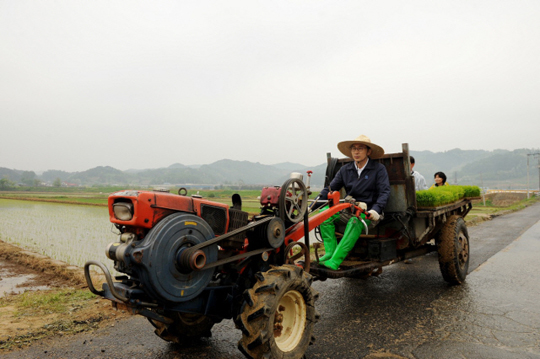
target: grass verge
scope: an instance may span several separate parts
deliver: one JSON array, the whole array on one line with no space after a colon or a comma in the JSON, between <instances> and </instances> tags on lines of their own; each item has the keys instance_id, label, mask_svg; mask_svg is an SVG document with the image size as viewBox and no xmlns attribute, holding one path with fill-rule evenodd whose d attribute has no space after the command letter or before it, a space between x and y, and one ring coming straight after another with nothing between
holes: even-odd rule
<instances>
[{"instance_id":1,"label":"grass verge","mask_svg":"<svg viewBox=\"0 0 540 359\"><path fill-rule=\"evenodd\" d=\"M95 296L86 289L60 288L42 291L27 291L19 295L9 295L0 299L0 318L3 327L0 333L0 349L7 350L22 348L32 344L32 342L53 336L60 336L79 333L97 329L101 323L111 318L110 310L96 310L100 303L96 301Z\"/></svg>"}]
</instances>

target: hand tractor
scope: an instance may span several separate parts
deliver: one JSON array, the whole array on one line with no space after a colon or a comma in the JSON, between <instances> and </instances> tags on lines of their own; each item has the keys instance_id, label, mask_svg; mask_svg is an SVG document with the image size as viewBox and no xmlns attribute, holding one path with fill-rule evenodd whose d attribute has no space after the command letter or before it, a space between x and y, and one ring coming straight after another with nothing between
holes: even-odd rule
<instances>
[{"instance_id":1,"label":"hand tractor","mask_svg":"<svg viewBox=\"0 0 540 359\"><path fill-rule=\"evenodd\" d=\"M118 241L107 246L105 255L114 262L115 271L124 274L113 278L107 268L99 261L87 261L84 270L89 289L94 293L112 301L113 305L146 317L153 326L157 335L168 342L182 343L193 338L210 336L213 325L225 319L233 319L242 336L238 343L239 350L248 358L302 358L308 347L314 341L313 328L320 316L314 306L319 294L311 286L313 280L345 277L364 278L380 274L383 266L439 249L441 268L444 278L451 283L460 283L466 274L468 263L468 235L462 218L470 208L470 200L435 210L423 210L416 207L407 146L403 145L403 153L385 155L380 161L387 166L392 190L384 220L369 235L364 233L338 271L334 271L311 262L309 233L334 214L345 210L357 217L366 212L356 202L340 200L340 191L331 192L328 197L329 210L310 214L309 195L310 170L306 185L301 174L294 174L280 186L263 188L260 198L260 213L249 218L248 212L242 211L242 200L238 194L232 195L232 206L207 200L197 195L187 196L187 190L181 188L177 195L162 191L128 190L111 194L108 199L110 220L118 230ZM101 290L95 288L92 278L91 266L98 266L106 278ZM328 156L327 182L331 180L341 161ZM435 237L438 244L429 243Z\"/></svg>"}]
</instances>

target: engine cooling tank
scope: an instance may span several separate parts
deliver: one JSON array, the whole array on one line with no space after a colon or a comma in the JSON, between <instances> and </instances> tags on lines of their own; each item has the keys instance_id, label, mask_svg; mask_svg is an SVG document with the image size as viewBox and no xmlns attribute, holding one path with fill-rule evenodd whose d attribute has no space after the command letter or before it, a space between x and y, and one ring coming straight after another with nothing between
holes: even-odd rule
<instances>
[{"instance_id":1,"label":"engine cooling tank","mask_svg":"<svg viewBox=\"0 0 540 359\"><path fill-rule=\"evenodd\" d=\"M298 179L303 181L303 175L300 173L296 172L292 172L290 175L290 178Z\"/></svg>"}]
</instances>

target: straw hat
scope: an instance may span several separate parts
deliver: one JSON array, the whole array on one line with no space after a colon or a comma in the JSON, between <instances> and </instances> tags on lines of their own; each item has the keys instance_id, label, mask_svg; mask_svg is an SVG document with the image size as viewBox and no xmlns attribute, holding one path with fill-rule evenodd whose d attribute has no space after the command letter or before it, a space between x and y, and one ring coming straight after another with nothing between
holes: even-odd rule
<instances>
[{"instance_id":1,"label":"straw hat","mask_svg":"<svg viewBox=\"0 0 540 359\"><path fill-rule=\"evenodd\" d=\"M352 140L344 141L338 143L337 147L342 153L348 157L352 158L352 155L350 147L354 144L362 144L367 146L371 148L372 152L369 158L374 159L381 158L384 154L384 149L381 147L371 142L371 141L368 137L364 135L359 135L356 139Z\"/></svg>"}]
</instances>

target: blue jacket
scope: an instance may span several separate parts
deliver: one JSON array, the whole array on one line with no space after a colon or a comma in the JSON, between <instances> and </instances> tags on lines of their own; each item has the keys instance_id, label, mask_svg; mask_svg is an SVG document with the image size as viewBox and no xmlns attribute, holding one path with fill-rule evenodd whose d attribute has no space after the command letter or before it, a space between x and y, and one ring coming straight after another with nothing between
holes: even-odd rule
<instances>
[{"instance_id":1,"label":"blue jacket","mask_svg":"<svg viewBox=\"0 0 540 359\"><path fill-rule=\"evenodd\" d=\"M351 196L357 201L366 203L368 210L372 209L381 214L385 207L390 194L390 187L388 174L384 165L376 161L370 159L362 172L360 179L354 163L355 162L349 162L342 167L331 182L330 187L332 191L340 190L343 186L347 194ZM321 199L326 200L329 190L326 188L320 192Z\"/></svg>"}]
</instances>

